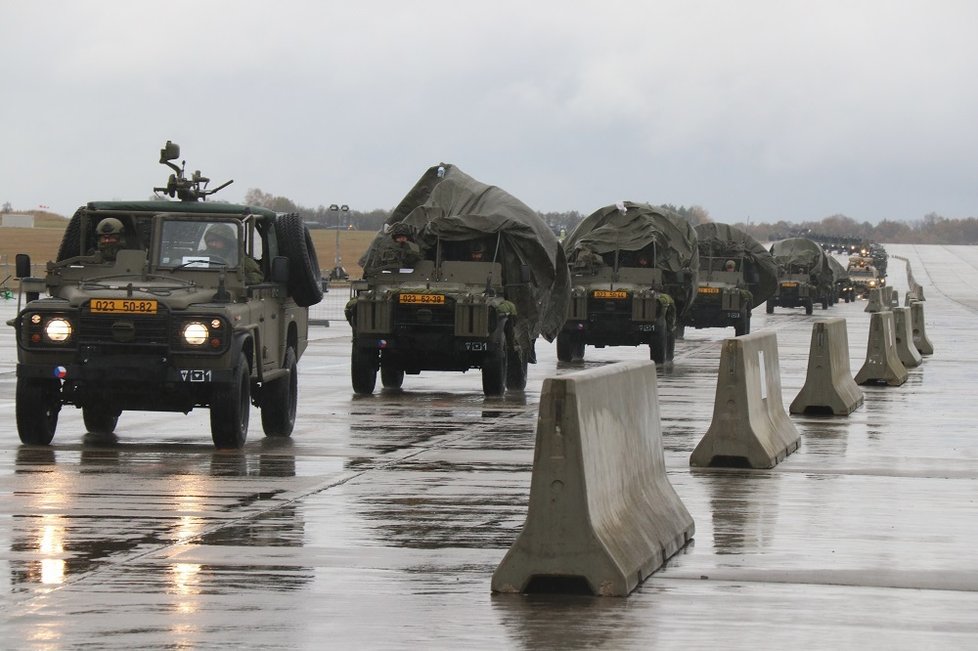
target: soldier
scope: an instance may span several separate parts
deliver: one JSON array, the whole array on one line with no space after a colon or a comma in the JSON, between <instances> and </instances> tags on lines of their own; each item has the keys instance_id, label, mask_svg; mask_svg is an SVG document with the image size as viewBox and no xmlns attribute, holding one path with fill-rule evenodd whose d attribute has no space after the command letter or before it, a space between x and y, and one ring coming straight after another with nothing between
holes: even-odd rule
<instances>
[{"instance_id":1,"label":"soldier","mask_svg":"<svg viewBox=\"0 0 978 651\"><path fill-rule=\"evenodd\" d=\"M575 251L573 266L578 269L598 267L603 265L604 261L601 256L596 253L586 246L578 246Z\"/></svg>"},{"instance_id":2,"label":"soldier","mask_svg":"<svg viewBox=\"0 0 978 651\"><path fill-rule=\"evenodd\" d=\"M204 238L205 249L202 253L217 261L233 265L237 262L237 246L238 242L235 230L230 224L213 224L206 232ZM258 262L246 254L242 263L247 284L255 284L263 281L263 273Z\"/></svg>"},{"instance_id":3,"label":"soldier","mask_svg":"<svg viewBox=\"0 0 978 651\"><path fill-rule=\"evenodd\" d=\"M384 267L403 268L413 268L416 263L421 260L420 248L414 241L414 228L408 224L399 223L392 225L389 234L393 243L382 252L382 263Z\"/></svg>"},{"instance_id":4,"label":"soldier","mask_svg":"<svg viewBox=\"0 0 978 651\"><path fill-rule=\"evenodd\" d=\"M471 261L483 261L484 259L485 247L483 243L478 241L473 243L470 250L470 257Z\"/></svg>"},{"instance_id":5,"label":"soldier","mask_svg":"<svg viewBox=\"0 0 978 651\"><path fill-rule=\"evenodd\" d=\"M125 247L124 227L123 223L118 219L110 217L104 219L99 222L96 228L96 232L98 237L98 250L101 254L104 261L114 261L118 251Z\"/></svg>"}]
</instances>

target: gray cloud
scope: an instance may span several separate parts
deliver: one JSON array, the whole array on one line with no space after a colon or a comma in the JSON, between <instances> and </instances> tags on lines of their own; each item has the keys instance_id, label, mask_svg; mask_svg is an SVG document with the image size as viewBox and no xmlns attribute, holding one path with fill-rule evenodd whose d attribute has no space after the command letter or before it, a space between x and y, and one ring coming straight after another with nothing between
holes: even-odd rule
<instances>
[{"instance_id":1,"label":"gray cloud","mask_svg":"<svg viewBox=\"0 0 978 651\"><path fill-rule=\"evenodd\" d=\"M200 169L216 182L236 179L219 197L239 201L252 186L312 206L340 201L363 210L394 205L427 166L444 159L483 181L502 186L538 210L592 210L620 199L704 206L716 220L806 220L841 212L859 220L918 219L931 210L950 217L976 216L976 77L978 58L971 30L978 21L978 5L968 2L720 2L379 2L202 2L134 3L121 0L55 1L0 6L0 119L5 128L1 199L23 210L42 204L67 214L85 200L144 197L166 178L155 153L167 138L180 143L190 169Z\"/></svg>"}]
</instances>

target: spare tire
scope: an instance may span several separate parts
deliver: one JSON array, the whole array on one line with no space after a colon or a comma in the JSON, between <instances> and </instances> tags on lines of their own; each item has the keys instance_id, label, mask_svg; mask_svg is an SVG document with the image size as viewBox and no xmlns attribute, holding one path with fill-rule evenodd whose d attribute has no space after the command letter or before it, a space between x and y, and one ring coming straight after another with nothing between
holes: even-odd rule
<instances>
[{"instance_id":1,"label":"spare tire","mask_svg":"<svg viewBox=\"0 0 978 651\"><path fill-rule=\"evenodd\" d=\"M289 258L289 272L288 289L296 304L303 308L319 303L323 297L322 279L317 256L309 231L299 215L293 213L279 216L276 222L276 236L279 248L279 254Z\"/></svg>"},{"instance_id":2,"label":"spare tire","mask_svg":"<svg viewBox=\"0 0 978 651\"><path fill-rule=\"evenodd\" d=\"M56 261L60 261L69 258L81 255L81 247L80 243L81 233L81 219L86 207L82 206L76 210L65 229L58 251Z\"/></svg>"}]
</instances>

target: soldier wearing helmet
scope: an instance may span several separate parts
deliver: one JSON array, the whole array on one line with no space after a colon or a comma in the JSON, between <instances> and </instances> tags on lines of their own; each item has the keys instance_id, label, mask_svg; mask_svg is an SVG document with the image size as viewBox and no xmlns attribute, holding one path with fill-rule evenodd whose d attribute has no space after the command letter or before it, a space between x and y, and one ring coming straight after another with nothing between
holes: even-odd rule
<instances>
[{"instance_id":1,"label":"soldier wearing helmet","mask_svg":"<svg viewBox=\"0 0 978 651\"><path fill-rule=\"evenodd\" d=\"M413 268L422 258L419 247L414 241L415 230L411 225L403 223L396 223L388 230L391 242L384 247L380 255L382 268Z\"/></svg>"},{"instance_id":2,"label":"soldier wearing helmet","mask_svg":"<svg viewBox=\"0 0 978 651\"><path fill-rule=\"evenodd\" d=\"M109 217L101 220L96 227L96 232L98 239L98 250L101 254L104 261L114 261L119 250L125 247L125 243L124 224L117 218Z\"/></svg>"},{"instance_id":3,"label":"soldier wearing helmet","mask_svg":"<svg viewBox=\"0 0 978 651\"><path fill-rule=\"evenodd\" d=\"M224 263L230 266L236 265L238 260L238 238L234 227L229 224L220 223L211 225L205 233L204 238L205 249L201 252L214 262ZM248 255L244 255L242 266L245 272L246 283L253 284L262 282L263 276L259 263Z\"/></svg>"}]
</instances>

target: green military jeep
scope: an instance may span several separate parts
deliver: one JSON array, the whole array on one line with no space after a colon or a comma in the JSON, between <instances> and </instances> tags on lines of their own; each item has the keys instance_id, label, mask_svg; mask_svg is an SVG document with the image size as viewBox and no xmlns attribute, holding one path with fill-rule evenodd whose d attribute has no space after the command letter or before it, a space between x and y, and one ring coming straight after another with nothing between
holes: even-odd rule
<instances>
[{"instance_id":1,"label":"green military jeep","mask_svg":"<svg viewBox=\"0 0 978 651\"><path fill-rule=\"evenodd\" d=\"M345 311L352 328L351 381L356 394L372 394L379 371L384 389L400 389L405 376L430 371L481 371L484 396L501 396L507 390L523 391L527 383L527 365L536 362L535 341L540 334L552 341L563 319L569 294L568 268L556 236L533 210L498 187L482 184L449 163L431 167L396 208L361 260L364 278L351 284L353 295ZM417 241L410 245L393 241L412 235Z\"/></svg>"},{"instance_id":2,"label":"green military jeep","mask_svg":"<svg viewBox=\"0 0 978 651\"><path fill-rule=\"evenodd\" d=\"M259 207L203 201L225 185L207 191L208 180L197 172L189 180L172 160L179 158L179 148L168 141L159 161L175 170L166 187L155 190L178 200L92 202L78 209L67 226L56 261L48 262L44 278L30 278L30 258L19 254L17 273L28 302L13 321L18 345L16 421L22 443L46 445L52 441L62 405L80 407L88 432L106 435L113 433L121 413L128 410L188 412L197 407L209 407L212 439L217 448L240 448L246 440L251 403L259 407L266 436L289 437L293 429L297 402L297 363L307 345L308 307L322 300L323 286L310 234L297 214L279 214ZM211 235L218 232L224 237L223 250L214 251ZM99 246L120 229L115 247Z\"/></svg>"}]
</instances>

